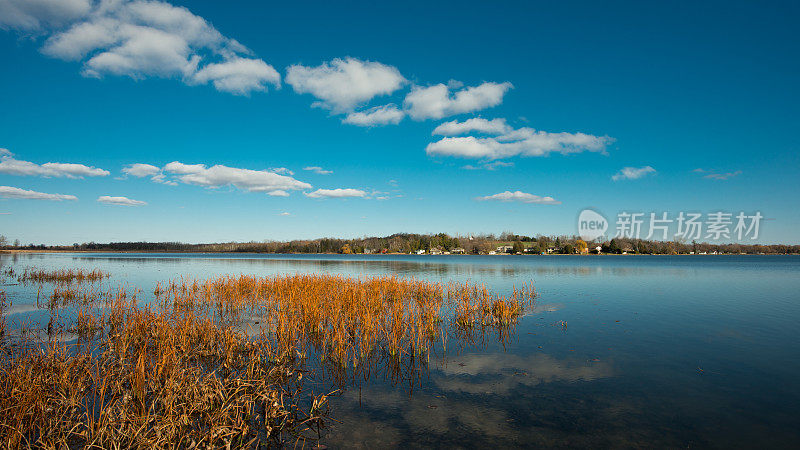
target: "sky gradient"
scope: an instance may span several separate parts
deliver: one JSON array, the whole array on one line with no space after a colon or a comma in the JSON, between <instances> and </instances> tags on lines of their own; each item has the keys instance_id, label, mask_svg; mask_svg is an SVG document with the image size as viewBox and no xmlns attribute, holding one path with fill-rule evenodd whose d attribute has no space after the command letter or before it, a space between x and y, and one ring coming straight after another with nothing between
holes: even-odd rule
<instances>
[{"instance_id":1,"label":"sky gradient","mask_svg":"<svg viewBox=\"0 0 800 450\"><path fill-rule=\"evenodd\" d=\"M259 1L189 2L54 0L0 0L0 149L0 234L26 243L69 244L74 242L145 241L213 242L380 235L403 232L575 234L578 212L591 206L613 221L618 212L762 213L759 243L800 243L798 110L800 65L799 4L791 3L714 2L650 5L639 2L506 2L410 2L344 6L328 2L268 5Z\"/></svg>"}]
</instances>

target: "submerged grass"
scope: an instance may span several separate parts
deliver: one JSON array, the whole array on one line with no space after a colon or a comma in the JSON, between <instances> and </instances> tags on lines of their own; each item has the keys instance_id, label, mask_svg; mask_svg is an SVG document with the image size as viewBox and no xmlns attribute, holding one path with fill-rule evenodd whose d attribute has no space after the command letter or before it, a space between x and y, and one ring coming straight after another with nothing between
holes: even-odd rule
<instances>
[{"instance_id":1,"label":"submerged grass","mask_svg":"<svg viewBox=\"0 0 800 450\"><path fill-rule=\"evenodd\" d=\"M0 441L8 448L175 448L251 447L259 443L274 446L317 438L326 414L326 396L307 396L301 388L302 373L294 365L295 355L288 351L278 352L267 339L251 338L229 326L221 326L214 316L166 307L139 307L134 296L104 295L95 308L80 307L69 331L80 338L69 344L58 338L45 342L18 342L0 367Z\"/></svg>"},{"instance_id":2,"label":"submerged grass","mask_svg":"<svg viewBox=\"0 0 800 450\"><path fill-rule=\"evenodd\" d=\"M355 279L332 275L283 275L274 277L228 276L204 280L180 279L156 288L152 302L140 307L136 294L121 289L102 292L89 288L56 288L49 304L51 311L65 305L76 307L70 325L56 328L78 336L67 345L64 336L53 339L52 325L48 325L48 342L29 342L15 346L0 367L0 441L9 447L188 448L278 446L318 439L327 416L327 396L305 393L305 380L330 373L339 384L385 372L398 380L426 365L438 341L445 347L448 334L461 339L487 327L505 332L534 300L536 292L527 285L507 297L490 294L484 286L467 283L442 284L388 276ZM308 360L313 360L318 374L306 372Z\"/></svg>"},{"instance_id":3,"label":"submerged grass","mask_svg":"<svg viewBox=\"0 0 800 450\"><path fill-rule=\"evenodd\" d=\"M514 290L511 296L498 296L488 291L485 286L467 282L442 284L393 276L350 278L334 275L299 274L268 277L247 276L229 276L203 280L178 280L156 288L154 293L158 301L186 310L213 311L222 323L231 324L265 334L277 348L283 350L296 349L302 355L312 355L321 362L321 369L336 376L342 385L359 377L367 378L384 369L395 378L402 379L412 371L399 369L406 367L424 367L428 362L434 345L441 340L444 346L445 334L454 334L460 339L489 327L502 331L513 325L525 308L533 304L536 294L530 285Z\"/></svg>"},{"instance_id":4,"label":"submerged grass","mask_svg":"<svg viewBox=\"0 0 800 450\"><path fill-rule=\"evenodd\" d=\"M71 269L49 270L30 268L32 269L25 269L22 274L17 275L17 280L22 283L74 283L72 282L82 283L87 282L91 283L99 281L110 276L110 274L96 269L89 271L85 271L81 269ZM14 275L13 268L12 271L8 274Z\"/></svg>"}]
</instances>

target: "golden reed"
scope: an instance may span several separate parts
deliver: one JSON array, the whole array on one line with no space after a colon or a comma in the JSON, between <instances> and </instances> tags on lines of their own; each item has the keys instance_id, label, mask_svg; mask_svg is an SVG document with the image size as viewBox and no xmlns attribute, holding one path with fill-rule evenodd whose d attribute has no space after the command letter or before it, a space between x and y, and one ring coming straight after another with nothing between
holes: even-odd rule
<instances>
[{"instance_id":1,"label":"golden reed","mask_svg":"<svg viewBox=\"0 0 800 450\"><path fill-rule=\"evenodd\" d=\"M443 284L391 276L349 278L333 275L297 275L264 276L228 276L204 280L180 279L156 288L152 302L139 306L137 294L122 289L70 288L56 287L48 305L52 314L71 322L64 326L48 324L48 339L20 338L13 346L3 345L7 353L0 370L0 441L9 447L188 448L244 447L306 443L319 438L327 413L327 396L304 392L304 368L309 359L342 382L376 374L383 368L400 377L404 368L425 366L437 341L445 347L447 335L466 337L475 329L507 330L534 301L536 292L527 285L507 296L492 295L484 286L466 282Z\"/></svg>"}]
</instances>

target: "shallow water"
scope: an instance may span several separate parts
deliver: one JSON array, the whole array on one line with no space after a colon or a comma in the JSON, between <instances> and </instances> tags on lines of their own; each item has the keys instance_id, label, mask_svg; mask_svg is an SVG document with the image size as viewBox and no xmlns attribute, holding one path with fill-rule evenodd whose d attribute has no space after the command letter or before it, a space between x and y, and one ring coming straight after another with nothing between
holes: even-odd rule
<instances>
[{"instance_id":1,"label":"shallow water","mask_svg":"<svg viewBox=\"0 0 800 450\"><path fill-rule=\"evenodd\" d=\"M509 343L502 345L495 339L460 348L452 342L444 359L434 360L419 382L394 384L380 377L350 388L331 400L332 416L342 423L332 423L323 442L330 447L474 447L503 446L594 447L800 447L800 335L800 257L784 256L392 256L186 254L59 254L0 254L0 268L98 268L112 274L109 284L125 283L151 293L157 283L180 277L205 278L219 275L324 272L351 276L393 274L436 281L467 280L483 283L500 294L532 281L539 294L535 309L520 320ZM36 289L17 285L1 286L13 304L5 311L10 328L27 321L46 325L49 312L36 308Z\"/></svg>"}]
</instances>

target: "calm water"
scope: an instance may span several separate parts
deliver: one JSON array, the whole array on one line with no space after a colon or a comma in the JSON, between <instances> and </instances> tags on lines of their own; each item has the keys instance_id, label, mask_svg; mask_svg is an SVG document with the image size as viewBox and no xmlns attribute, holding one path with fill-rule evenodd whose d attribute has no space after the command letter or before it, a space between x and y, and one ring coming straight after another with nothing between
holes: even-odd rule
<instances>
[{"instance_id":1,"label":"calm water","mask_svg":"<svg viewBox=\"0 0 800 450\"><path fill-rule=\"evenodd\" d=\"M496 256L286 256L191 254L37 254L0 256L2 266L50 268L99 268L113 274L112 283L123 282L151 293L156 283L183 276L202 278L226 274L263 274L319 272L359 275L394 274L437 281L466 280L482 282L501 294L524 282L533 282L540 295L535 310L520 321L510 342L504 346L491 338L481 345L449 348L446 359L434 361L416 386L376 379L348 389L332 400L332 417L342 422L331 425L324 443L331 447L486 447L490 446L613 447L800 448L800 258L784 256ZM46 324L48 313L35 307L35 292L20 286L3 286L13 305L6 312L11 325L29 321Z\"/></svg>"}]
</instances>

